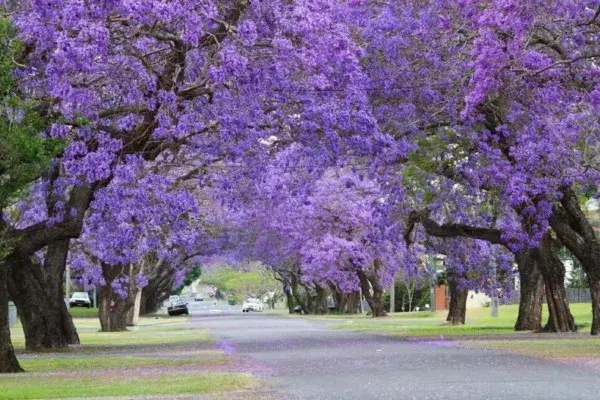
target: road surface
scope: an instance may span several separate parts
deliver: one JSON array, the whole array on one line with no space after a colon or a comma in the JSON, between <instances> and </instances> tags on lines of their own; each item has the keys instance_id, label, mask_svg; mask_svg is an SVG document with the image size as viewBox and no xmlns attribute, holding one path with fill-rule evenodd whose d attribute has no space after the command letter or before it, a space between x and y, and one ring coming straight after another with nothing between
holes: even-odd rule
<instances>
[{"instance_id":1,"label":"road surface","mask_svg":"<svg viewBox=\"0 0 600 400\"><path fill-rule=\"evenodd\" d=\"M570 366L531 357L505 354L492 350L465 348L448 341L425 341L417 342L338 330L328 329L324 321L256 313L244 314L232 308L197 306L192 306L192 324L201 328L211 328L217 337L219 347L244 360L249 360L265 383L274 389L279 398L288 400L447 399L467 400L472 399L600 399L600 373L581 366Z\"/></svg>"}]
</instances>

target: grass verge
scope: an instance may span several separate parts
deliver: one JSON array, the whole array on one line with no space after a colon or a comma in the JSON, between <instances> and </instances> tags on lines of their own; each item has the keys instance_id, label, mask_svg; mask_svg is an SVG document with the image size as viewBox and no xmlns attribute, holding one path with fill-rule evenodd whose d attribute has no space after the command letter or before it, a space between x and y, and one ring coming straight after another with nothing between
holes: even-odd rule
<instances>
[{"instance_id":1,"label":"grass verge","mask_svg":"<svg viewBox=\"0 0 600 400\"><path fill-rule=\"evenodd\" d=\"M587 337L587 338L558 339L538 340L514 340L474 341L461 343L470 347L483 347L513 353L544 358L589 358L600 359L600 339Z\"/></svg>"},{"instance_id":2,"label":"grass verge","mask_svg":"<svg viewBox=\"0 0 600 400\"><path fill-rule=\"evenodd\" d=\"M80 340L83 345L136 345L159 344L171 344L191 342L208 341L213 339L209 331L198 329L185 329L186 318L172 321L168 320L160 320L154 325L155 319L144 319L138 330L133 330L121 332L98 332L99 326L94 320L92 324L89 319L73 319L78 330ZM11 336L13 344L17 349L25 347L25 342L24 333L18 324L11 331Z\"/></svg>"},{"instance_id":3,"label":"grass verge","mask_svg":"<svg viewBox=\"0 0 600 400\"><path fill-rule=\"evenodd\" d=\"M205 372L183 373L141 375L91 375L74 377L62 375L36 376L29 379L23 375L11 376L0 376L0 386L2 390L0 394L0 399L50 399L75 397L84 398L106 396L166 395L195 393L194 394L247 389L253 387L251 375L247 374L212 372Z\"/></svg>"},{"instance_id":4,"label":"grass verge","mask_svg":"<svg viewBox=\"0 0 600 400\"><path fill-rule=\"evenodd\" d=\"M446 312L426 313L404 313L394 314L386 318L345 318L345 323L340 323L340 315L328 319L339 322L330 326L336 329L348 329L386 335L396 336L436 337L473 336L514 335L514 325L518 312L518 305L500 306L498 317L490 317L490 308L471 309L467 310L466 325L456 326L447 325L445 320ZM571 310L576 322L581 329L587 329L591 320L591 305L583 304L571 304ZM543 318L547 318L547 311L544 307Z\"/></svg>"},{"instance_id":5,"label":"grass verge","mask_svg":"<svg viewBox=\"0 0 600 400\"><path fill-rule=\"evenodd\" d=\"M119 356L115 355L107 356L70 356L54 357L46 355L33 358L22 358L20 361L21 366L28 372L47 372L68 371L77 372L95 370L137 368L149 368L162 367L167 368L189 366L197 366L195 367L222 365L228 363L228 357L221 352L213 351L192 351L182 356L172 357L130 356Z\"/></svg>"}]
</instances>

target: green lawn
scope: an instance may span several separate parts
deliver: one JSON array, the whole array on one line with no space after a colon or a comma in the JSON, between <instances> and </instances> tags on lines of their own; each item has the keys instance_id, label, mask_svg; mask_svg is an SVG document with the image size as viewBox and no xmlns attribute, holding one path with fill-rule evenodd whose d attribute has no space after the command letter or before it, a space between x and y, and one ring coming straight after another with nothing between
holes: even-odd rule
<instances>
[{"instance_id":1,"label":"green lawn","mask_svg":"<svg viewBox=\"0 0 600 400\"><path fill-rule=\"evenodd\" d=\"M338 329L349 329L393 336L420 336L429 337L452 336L480 336L504 334L511 334L515 333L513 329L518 313L518 305L500 306L499 316L494 318L490 316L490 308L467 309L466 325L462 326L452 326L445 324L446 311L433 313L397 313L385 318L366 318L362 317L344 318L338 315L326 318L336 322L331 327ZM580 329L588 329L591 319L591 304L571 304L571 310ZM544 320L547 315L547 311L544 307ZM340 319L345 319L344 323L340 323Z\"/></svg>"},{"instance_id":2,"label":"green lawn","mask_svg":"<svg viewBox=\"0 0 600 400\"><path fill-rule=\"evenodd\" d=\"M74 319L82 344L65 350L34 353L25 352L23 333L20 326L15 326L12 330L13 341L17 348L20 364L28 372L21 374L0 376L0 399L47 399L75 397L80 398L115 396L159 395L165 398L180 394L194 394L211 393L229 398L230 391L254 392L254 379L250 374L238 372L230 366L233 357L214 349L213 337L208 330L191 329L186 318L142 318L140 326L134 330L110 333L99 332L97 319L82 317Z\"/></svg>"},{"instance_id":3,"label":"green lawn","mask_svg":"<svg viewBox=\"0 0 600 400\"><path fill-rule=\"evenodd\" d=\"M174 357L163 357L141 356L119 355L103 356L91 355L58 356L44 355L33 358L21 358L20 363L22 367L29 372L83 371L104 369L129 368L141 368L195 366L211 366L227 364L229 360L227 356L221 352L205 350L207 351L194 351L183 354L178 354Z\"/></svg>"},{"instance_id":4,"label":"green lawn","mask_svg":"<svg viewBox=\"0 0 600 400\"><path fill-rule=\"evenodd\" d=\"M0 376L0 399L46 399L75 397L82 398L109 396L155 395L194 394L250 389L253 385L252 377L248 374L219 372L178 372L180 373L144 374L92 374L80 376L58 375L46 375L26 376L22 375Z\"/></svg>"},{"instance_id":5,"label":"green lawn","mask_svg":"<svg viewBox=\"0 0 600 400\"><path fill-rule=\"evenodd\" d=\"M75 307L71 307L70 312L73 318L97 318L98 316L98 309L94 308Z\"/></svg>"},{"instance_id":6,"label":"green lawn","mask_svg":"<svg viewBox=\"0 0 600 400\"><path fill-rule=\"evenodd\" d=\"M212 339L211 335L208 330L192 329L187 329L186 324L189 318L175 318L170 319L166 318L145 317L140 319L140 324L136 329L122 332L99 332L100 326L97 319L85 318L74 318L74 322L77 328L82 345L119 345L166 344L192 342L207 341ZM25 346L25 339L20 324L16 324L11 330L12 341L15 348L21 348Z\"/></svg>"},{"instance_id":7,"label":"green lawn","mask_svg":"<svg viewBox=\"0 0 600 400\"><path fill-rule=\"evenodd\" d=\"M488 341L484 340L468 342L462 344L472 347L482 347L500 350L502 351L527 355L546 358L591 358L600 359L600 338L585 337L587 338L556 339L538 340L492 340Z\"/></svg>"}]
</instances>

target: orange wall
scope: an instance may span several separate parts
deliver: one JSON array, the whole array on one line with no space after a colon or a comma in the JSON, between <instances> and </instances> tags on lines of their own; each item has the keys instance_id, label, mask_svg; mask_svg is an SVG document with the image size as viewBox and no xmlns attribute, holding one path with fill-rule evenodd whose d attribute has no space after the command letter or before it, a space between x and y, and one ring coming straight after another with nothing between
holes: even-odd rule
<instances>
[{"instance_id":1,"label":"orange wall","mask_svg":"<svg viewBox=\"0 0 600 400\"><path fill-rule=\"evenodd\" d=\"M435 303L436 311L441 310L447 310L448 308L448 303L446 293L446 286L442 284L442 285L436 287L435 294Z\"/></svg>"}]
</instances>

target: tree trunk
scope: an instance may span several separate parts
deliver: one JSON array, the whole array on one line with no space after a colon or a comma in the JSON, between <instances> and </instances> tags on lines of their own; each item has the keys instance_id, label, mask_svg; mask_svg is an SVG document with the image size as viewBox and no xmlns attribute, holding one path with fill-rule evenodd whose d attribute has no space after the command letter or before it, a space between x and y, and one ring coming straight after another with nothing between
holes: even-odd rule
<instances>
[{"instance_id":1,"label":"tree trunk","mask_svg":"<svg viewBox=\"0 0 600 400\"><path fill-rule=\"evenodd\" d=\"M140 308L142 290L137 290L135 295L135 299L133 307L132 307L128 313L127 321L127 325L130 326L137 326L139 322Z\"/></svg>"},{"instance_id":2,"label":"tree trunk","mask_svg":"<svg viewBox=\"0 0 600 400\"><path fill-rule=\"evenodd\" d=\"M591 335L598 335L600 327L600 279L590 280L590 290L592 298L592 318Z\"/></svg>"},{"instance_id":3,"label":"tree trunk","mask_svg":"<svg viewBox=\"0 0 600 400\"><path fill-rule=\"evenodd\" d=\"M545 290L549 313L548 321L543 330L547 332L576 332L576 327L573 316L571 314L564 282L565 272L564 266L557 254L554 241L548 233L542 240L538 249L534 249L539 267L544 280Z\"/></svg>"},{"instance_id":4,"label":"tree trunk","mask_svg":"<svg viewBox=\"0 0 600 400\"><path fill-rule=\"evenodd\" d=\"M518 265L520 280L520 298L518 318L515 327L515 331L538 331L542 329L542 309L544 290L544 283L536 260L531 250L526 250L516 254L516 258Z\"/></svg>"},{"instance_id":5,"label":"tree trunk","mask_svg":"<svg viewBox=\"0 0 600 400\"><path fill-rule=\"evenodd\" d=\"M307 295L305 299L300 292L299 289L299 284L298 280L295 275L291 275L291 293L294 299L295 303L301 307L304 314L308 314L312 311L310 299L310 296Z\"/></svg>"},{"instance_id":6,"label":"tree trunk","mask_svg":"<svg viewBox=\"0 0 600 400\"><path fill-rule=\"evenodd\" d=\"M339 290L337 286L333 284L330 284L330 291L331 291L335 306L335 311L338 313L343 313L346 306L347 299L347 295Z\"/></svg>"},{"instance_id":7,"label":"tree trunk","mask_svg":"<svg viewBox=\"0 0 600 400\"><path fill-rule=\"evenodd\" d=\"M335 304L335 308L336 312L340 313L351 314L357 314L359 309L360 301L360 293L356 291L348 293L345 293L339 290L336 285L331 284L330 288Z\"/></svg>"},{"instance_id":8,"label":"tree trunk","mask_svg":"<svg viewBox=\"0 0 600 400\"><path fill-rule=\"evenodd\" d=\"M23 372L15 355L10 335L8 300L6 282L7 284L7 267L5 263L0 263L0 374L7 373Z\"/></svg>"},{"instance_id":9,"label":"tree trunk","mask_svg":"<svg viewBox=\"0 0 600 400\"><path fill-rule=\"evenodd\" d=\"M582 209L576 193L571 187L565 187L561 189L563 196L560 203L554 207L550 222L559 239L579 261L588 279L592 300L592 314L591 335L598 335L600 327L600 240Z\"/></svg>"},{"instance_id":10,"label":"tree trunk","mask_svg":"<svg viewBox=\"0 0 600 400\"><path fill-rule=\"evenodd\" d=\"M290 293L290 289L288 288L287 287L284 291L286 298L286 303L288 308L289 314L293 314L294 312L295 307L295 303L293 295Z\"/></svg>"},{"instance_id":11,"label":"tree trunk","mask_svg":"<svg viewBox=\"0 0 600 400\"><path fill-rule=\"evenodd\" d=\"M102 290L99 316L102 332L113 332L126 331L128 324L128 315L130 310L134 307L136 295L138 290L133 281L133 277L137 273L137 269L131 266L121 268L105 264L102 267L103 277L105 281L105 285ZM120 275L126 272L130 279L127 298L124 299L112 289L111 283Z\"/></svg>"},{"instance_id":12,"label":"tree trunk","mask_svg":"<svg viewBox=\"0 0 600 400\"><path fill-rule=\"evenodd\" d=\"M316 296L314 301L315 303L314 310L316 314L324 315L328 313L327 298L327 291L322 287L318 285L315 285Z\"/></svg>"},{"instance_id":13,"label":"tree trunk","mask_svg":"<svg viewBox=\"0 0 600 400\"><path fill-rule=\"evenodd\" d=\"M343 311L344 313L349 314L358 314L359 310L360 302L360 292L356 291L346 294L345 293L346 298L345 307Z\"/></svg>"},{"instance_id":14,"label":"tree trunk","mask_svg":"<svg viewBox=\"0 0 600 400\"><path fill-rule=\"evenodd\" d=\"M377 273L364 271L360 270L358 273L363 295L371 309L372 317L382 317L387 315L384 305L383 298L383 289L379 283L376 274Z\"/></svg>"},{"instance_id":15,"label":"tree trunk","mask_svg":"<svg viewBox=\"0 0 600 400\"><path fill-rule=\"evenodd\" d=\"M468 294L468 289L464 288L459 288L457 283L450 279L448 283L450 294L450 298L449 311L448 315L446 319L451 325L464 325L466 320L466 305Z\"/></svg>"},{"instance_id":16,"label":"tree trunk","mask_svg":"<svg viewBox=\"0 0 600 400\"><path fill-rule=\"evenodd\" d=\"M68 241L63 241L48 247L44 266L37 264L14 255L8 260L9 270L9 277L8 284L9 292L18 310L26 339L26 348L30 350L53 349L67 348L69 344L79 344L79 338L66 304L63 292L63 279L68 249Z\"/></svg>"},{"instance_id":17,"label":"tree trunk","mask_svg":"<svg viewBox=\"0 0 600 400\"><path fill-rule=\"evenodd\" d=\"M127 330L127 314L131 306L129 306L127 301L122 299L108 286L103 287L101 294L99 316L102 332L118 332ZM134 303L132 301L128 303Z\"/></svg>"}]
</instances>

